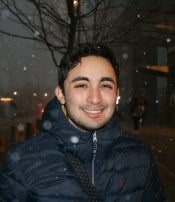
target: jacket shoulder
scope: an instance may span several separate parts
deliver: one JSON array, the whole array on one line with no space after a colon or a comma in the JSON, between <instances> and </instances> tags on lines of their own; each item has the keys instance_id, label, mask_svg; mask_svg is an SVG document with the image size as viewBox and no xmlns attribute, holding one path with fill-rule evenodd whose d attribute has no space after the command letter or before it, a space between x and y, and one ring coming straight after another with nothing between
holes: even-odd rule
<instances>
[{"instance_id":1,"label":"jacket shoulder","mask_svg":"<svg viewBox=\"0 0 175 202\"><path fill-rule=\"evenodd\" d=\"M121 136L119 137L117 141L120 141L120 146L124 147L128 147L135 148L133 147L141 148L145 150L150 150L150 148L149 144L139 137L131 133L126 132L122 132Z\"/></svg>"}]
</instances>

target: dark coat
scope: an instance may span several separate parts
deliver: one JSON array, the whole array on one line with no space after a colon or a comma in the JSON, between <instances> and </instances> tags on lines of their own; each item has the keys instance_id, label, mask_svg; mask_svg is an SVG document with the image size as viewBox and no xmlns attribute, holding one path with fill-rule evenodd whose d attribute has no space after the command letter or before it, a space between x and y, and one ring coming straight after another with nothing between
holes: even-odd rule
<instances>
[{"instance_id":1,"label":"dark coat","mask_svg":"<svg viewBox=\"0 0 175 202\"><path fill-rule=\"evenodd\" d=\"M43 131L31 138L30 138L11 149L6 156L0 177L0 202L17 202L83 202L88 201L86 193L83 190L65 157L63 150L65 148L79 158L84 163L90 178L92 173L92 168L93 132L82 132L74 128L68 121L64 115L56 98L54 98L47 106L45 110L42 122L43 127ZM148 145L143 142L133 135L123 133L118 126L115 116L108 125L96 132L98 141L96 146L98 146L94 169L94 179L96 188L105 202L161 202L166 201L164 196L162 187L153 162Z\"/></svg>"}]
</instances>

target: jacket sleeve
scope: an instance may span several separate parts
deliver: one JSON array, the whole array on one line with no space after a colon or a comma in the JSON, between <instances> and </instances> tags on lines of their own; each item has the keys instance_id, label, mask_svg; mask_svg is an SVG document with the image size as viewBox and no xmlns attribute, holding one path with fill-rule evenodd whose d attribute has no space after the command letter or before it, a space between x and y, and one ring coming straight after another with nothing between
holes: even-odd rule
<instances>
[{"instance_id":1,"label":"jacket sleeve","mask_svg":"<svg viewBox=\"0 0 175 202\"><path fill-rule=\"evenodd\" d=\"M4 161L4 163L2 168L0 171L0 201L3 202L11 202L13 201L24 202L27 195L27 191L24 178L20 168L20 157L19 153L15 152L8 152Z\"/></svg>"},{"instance_id":2,"label":"jacket sleeve","mask_svg":"<svg viewBox=\"0 0 175 202\"><path fill-rule=\"evenodd\" d=\"M168 200L164 192L164 190L159 176L158 173L155 163L153 159L152 155L150 155L151 157L149 173L148 174L146 186L144 191L143 198L142 202L168 202Z\"/></svg>"}]
</instances>

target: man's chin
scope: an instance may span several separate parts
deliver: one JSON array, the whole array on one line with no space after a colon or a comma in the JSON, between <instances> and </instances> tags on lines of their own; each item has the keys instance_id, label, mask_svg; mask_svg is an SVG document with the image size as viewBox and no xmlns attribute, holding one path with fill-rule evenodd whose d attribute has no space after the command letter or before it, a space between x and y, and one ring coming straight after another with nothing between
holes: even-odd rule
<instances>
[{"instance_id":1,"label":"man's chin","mask_svg":"<svg viewBox=\"0 0 175 202\"><path fill-rule=\"evenodd\" d=\"M102 123L104 124L100 123L102 124L96 124L92 123L94 124L79 125L79 130L81 127L81 130L88 131L93 131L97 130L101 128L106 124Z\"/></svg>"},{"instance_id":2,"label":"man's chin","mask_svg":"<svg viewBox=\"0 0 175 202\"><path fill-rule=\"evenodd\" d=\"M88 120L87 116L86 118L86 122L82 122L81 120L75 121L75 118L74 120L70 119L69 120L75 128L79 129L81 131L85 131L83 132L89 131L93 131L97 130L101 128L105 125L106 125L108 121L105 121L93 119Z\"/></svg>"}]
</instances>

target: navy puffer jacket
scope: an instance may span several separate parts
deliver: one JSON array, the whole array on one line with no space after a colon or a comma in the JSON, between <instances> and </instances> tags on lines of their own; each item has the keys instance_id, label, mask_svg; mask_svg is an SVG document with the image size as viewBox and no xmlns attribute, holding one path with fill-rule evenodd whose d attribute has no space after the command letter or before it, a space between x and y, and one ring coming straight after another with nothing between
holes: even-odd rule
<instances>
[{"instance_id":1,"label":"navy puffer jacket","mask_svg":"<svg viewBox=\"0 0 175 202\"><path fill-rule=\"evenodd\" d=\"M7 153L0 177L0 202L83 202L88 201L86 193L84 192L66 158L63 151L63 147L80 159L84 164L87 170L89 176L95 184L96 188L104 202L162 202L166 201L161 184L154 165L150 152L149 147L143 142L136 137L122 132L118 126L115 116L108 125L95 132L82 132L74 128L68 121L64 115L56 98L54 98L46 107L42 122L43 127L43 131L31 138L30 138L16 146ZM95 134L97 138L97 151L95 160L93 165L93 151L94 145L93 138Z\"/></svg>"}]
</instances>

